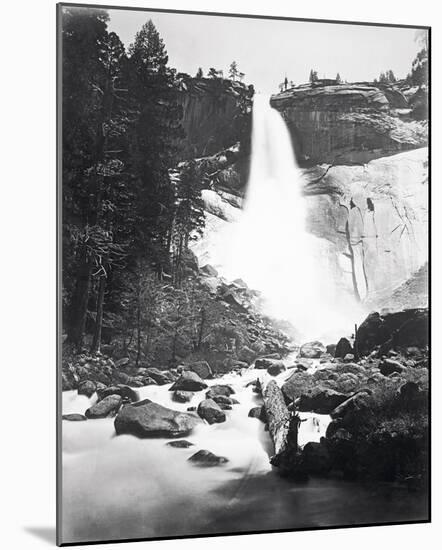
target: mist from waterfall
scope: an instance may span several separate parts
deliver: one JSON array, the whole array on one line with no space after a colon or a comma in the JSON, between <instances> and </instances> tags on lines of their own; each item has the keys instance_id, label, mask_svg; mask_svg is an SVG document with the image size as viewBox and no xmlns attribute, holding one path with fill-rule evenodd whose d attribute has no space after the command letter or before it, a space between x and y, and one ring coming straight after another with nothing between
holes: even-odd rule
<instances>
[{"instance_id":1,"label":"mist from waterfall","mask_svg":"<svg viewBox=\"0 0 442 550\"><path fill-rule=\"evenodd\" d=\"M266 311L273 316L290 321L299 335L305 338L335 337L353 332L354 323L360 321L365 315L363 309L349 293L343 290L329 264L330 257L326 253L327 243L306 231L307 203L303 195L303 178L295 158L289 132L281 114L270 106L269 97L258 94L254 97L251 166L242 216L235 227L231 242L227 243L229 254L224 256L225 269L232 276L241 277L252 288L261 291L265 300Z\"/></svg>"}]
</instances>

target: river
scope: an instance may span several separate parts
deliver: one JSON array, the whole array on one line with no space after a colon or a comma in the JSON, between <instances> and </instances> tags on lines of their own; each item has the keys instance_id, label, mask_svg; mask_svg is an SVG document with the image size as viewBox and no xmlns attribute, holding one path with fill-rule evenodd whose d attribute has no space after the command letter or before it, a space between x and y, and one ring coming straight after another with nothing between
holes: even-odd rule
<instances>
[{"instance_id":1,"label":"river","mask_svg":"<svg viewBox=\"0 0 442 550\"><path fill-rule=\"evenodd\" d=\"M279 478L268 462L273 448L270 437L259 420L247 417L251 407L261 404L260 398L246 385L264 372L248 369L241 374L231 373L217 379L207 381L209 385L220 383L231 385L235 391L233 397L240 402L226 413L227 422L212 425L202 424L186 439L195 445L189 448L173 448L166 445L170 438L140 439L127 435L115 436L114 419L104 419L62 423L62 541L73 542L231 533L419 520L427 517L426 499L399 486L388 484L367 485L339 480L313 479L304 483L295 483ZM138 388L141 399L147 398L176 410L185 410L201 401L205 392L195 393L191 403L181 404L171 400L170 385ZM316 441L324 434L330 419L325 415L300 413L307 420L301 424L299 442ZM63 392L62 405L63 413L82 413L97 400L95 393L90 399L73 391ZM200 448L228 458L228 464L211 468L199 468L186 460ZM292 372L287 370L276 378L280 385Z\"/></svg>"}]
</instances>

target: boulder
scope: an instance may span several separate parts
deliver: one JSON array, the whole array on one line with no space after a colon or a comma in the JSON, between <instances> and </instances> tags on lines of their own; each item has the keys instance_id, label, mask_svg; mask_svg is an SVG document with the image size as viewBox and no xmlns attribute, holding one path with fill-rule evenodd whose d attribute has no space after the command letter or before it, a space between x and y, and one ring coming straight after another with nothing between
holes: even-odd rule
<instances>
[{"instance_id":1,"label":"boulder","mask_svg":"<svg viewBox=\"0 0 442 550\"><path fill-rule=\"evenodd\" d=\"M348 398L348 395L343 394L329 388L325 388L318 386L301 395L297 404L298 407L301 412L315 412L319 414L330 414L334 409Z\"/></svg>"},{"instance_id":2,"label":"boulder","mask_svg":"<svg viewBox=\"0 0 442 550\"><path fill-rule=\"evenodd\" d=\"M367 407L368 403L369 396L371 392L370 390L361 390L350 397L337 406L330 414L333 419L340 418L344 417L347 413L358 411Z\"/></svg>"},{"instance_id":3,"label":"boulder","mask_svg":"<svg viewBox=\"0 0 442 550\"><path fill-rule=\"evenodd\" d=\"M303 344L300 348L299 353L300 357L309 358L309 359L318 358L324 353L326 352L326 348L321 342L317 341L314 341Z\"/></svg>"},{"instance_id":4,"label":"boulder","mask_svg":"<svg viewBox=\"0 0 442 550\"><path fill-rule=\"evenodd\" d=\"M386 354L391 349L397 346L422 348L428 345L429 332L428 327L428 309L408 309L391 313L381 314L377 312L371 312L358 329L357 334L358 349L360 354L367 355L373 351L378 346L382 346L382 352Z\"/></svg>"},{"instance_id":5,"label":"boulder","mask_svg":"<svg viewBox=\"0 0 442 550\"><path fill-rule=\"evenodd\" d=\"M213 373L209 364L207 361L199 361L191 364L188 368L188 370L195 372L202 379L207 379L212 377Z\"/></svg>"},{"instance_id":6,"label":"boulder","mask_svg":"<svg viewBox=\"0 0 442 550\"><path fill-rule=\"evenodd\" d=\"M200 273L205 276L212 277L218 277L218 273L216 269L211 265L209 264L207 264L200 268Z\"/></svg>"},{"instance_id":7,"label":"boulder","mask_svg":"<svg viewBox=\"0 0 442 550\"><path fill-rule=\"evenodd\" d=\"M192 446L194 446L194 444L186 440L176 440L168 442L167 441L166 445L171 447L178 448L188 448Z\"/></svg>"},{"instance_id":8,"label":"boulder","mask_svg":"<svg viewBox=\"0 0 442 550\"><path fill-rule=\"evenodd\" d=\"M219 384L214 384L216 385L212 385L206 393L206 398L208 399L212 399L216 396L224 396L229 397L233 394L235 393L235 392L231 386L227 385Z\"/></svg>"},{"instance_id":9,"label":"boulder","mask_svg":"<svg viewBox=\"0 0 442 550\"><path fill-rule=\"evenodd\" d=\"M115 367L118 369L124 367L128 364L130 360L129 357L124 357L115 361Z\"/></svg>"},{"instance_id":10,"label":"boulder","mask_svg":"<svg viewBox=\"0 0 442 550\"><path fill-rule=\"evenodd\" d=\"M212 399L206 399L201 402L198 406L197 412L200 417L208 422L209 424L220 423L224 422L226 419L226 415L218 404Z\"/></svg>"},{"instance_id":11,"label":"boulder","mask_svg":"<svg viewBox=\"0 0 442 550\"><path fill-rule=\"evenodd\" d=\"M73 413L69 413L71 414L66 414L62 415L62 420L78 422L76 421L83 421L87 420L87 417L81 414Z\"/></svg>"},{"instance_id":12,"label":"boulder","mask_svg":"<svg viewBox=\"0 0 442 550\"><path fill-rule=\"evenodd\" d=\"M229 397L222 395L214 395L212 399L219 405L231 405L233 404L233 400Z\"/></svg>"},{"instance_id":13,"label":"boulder","mask_svg":"<svg viewBox=\"0 0 442 550\"><path fill-rule=\"evenodd\" d=\"M175 390L192 391L200 391L207 388L208 386L198 375L198 374L192 371L184 371L181 375L179 379L171 386L170 390L175 391Z\"/></svg>"},{"instance_id":14,"label":"boulder","mask_svg":"<svg viewBox=\"0 0 442 550\"><path fill-rule=\"evenodd\" d=\"M264 405L251 408L248 414L248 417L252 418L256 418L260 420L264 423L268 422L267 421L267 417Z\"/></svg>"},{"instance_id":15,"label":"boulder","mask_svg":"<svg viewBox=\"0 0 442 550\"><path fill-rule=\"evenodd\" d=\"M249 347L247 346L242 346L238 352L237 353L238 358L240 361L244 361L248 365L252 363L256 356L256 352Z\"/></svg>"},{"instance_id":16,"label":"boulder","mask_svg":"<svg viewBox=\"0 0 442 550\"><path fill-rule=\"evenodd\" d=\"M156 368L152 367L146 370L148 376L152 379L159 385L165 385L174 381L174 377L170 372L166 371L162 371Z\"/></svg>"},{"instance_id":17,"label":"boulder","mask_svg":"<svg viewBox=\"0 0 442 550\"><path fill-rule=\"evenodd\" d=\"M193 396L193 392L180 390L176 390L173 394L172 399L177 402L182 403L190 402Z\"/></svg>"},{"instance_id":18,"label":"boulder","mask_svg":"<svg viewBox=\"0 0 442 550\"><path fill-rule=\"evenodd\" d=\"M335 344L328 344L326 347L326 353L327 353L334 357L336 352L337 345Z\"/></svg>"},{"instance_id":19,"label":"boulder","mask_svg":"<svg viewBox=\"0 0 442 550\"><path fill-rule=\"evenodd\" d=\"M275 361L272 365L267 368L267 372L272 376L276 376L285 371L287 369L282 361Z\"/></svg>"},{"instance_id":20,"label":"boulder","mask_svg":"<svg viewBox=\"0 0 442 550\"><path fill-rule=\"evenodd\" d=\"M84 395L88 397L91 397L96 390L96 384L93 382L89 380L84 380L86 381L81 382L78 387L78 395Z\"/></svg>"},{"instance_id":21,"label":"boulder","mask_svg":"<svg viewBox=\"0 0 442 550\"><path fill-rule=\"evenodd\" d=\"M324 475L331 469L331 460L327 445L323 439L321 442L308 442L304 447L302 453L302 462L309 474Z\"/></svg>"},{"instance_id":22,"label":"boulder","mask_svg":"<svg viewBox=\"0 0 442 550\"><path fill-rule=\"evenodd\" d=\"M146 399L136 403L124 406L117 415L114 424L117 435L124 434L130 434L141 438L154 437L177 437L189 434L201 421L197 415L191 413L181 412L170 409Z\"/></svg>"},{"instance_id":23,"label":"boulder","mask_svg":"<svg viewBox=\"0 0 442 550\"><path fill-rule=\"evenodd\" d=\"M385 376L388 376L394 373L399 373L399 374L405 371L407 369L402 364L395 360L391 359L385 359L380 363L379 367L381 374Z\"/></svg>"},{"instance_id":24,"label":"boulder","mask_svg":"<svg viewBox=\"0 0 442 550\"><path fill-rule=\"evenodd\" d=\"M86 418L95 419L110 417L113 417L118 411L123 401L122 397L116 394L112 394L107 396L85 411Z\"/></svg>"},{"instance_id":25,"label":"boulder","mask_svg":"<svg viewBox=\"0 0 442 550\"><path fill-rule=\"evenodd\" d=\"M130 387L126 385L122 384L118 384L118 385L107 387L97 390L98 397L99 401L105 398L110 395L119 395L123 398L132 402L135 402L139 400L139 395L137 391Z\"/></svg>"},{"instance_id":26,"label":"boulder","mask_svg":"<svg viewBox=\"0 0 442 550\"><path fill-rule=\"evenodd\" d=\"M350 342L347 338L343 337L338 341L338 342L335 348L334 357L336 358L340 358L344 359L347 354L353 354L354 352L353 348Z\"/></svg>"},{"instance_id":27,"label":"boulder","mask_svg":"<svg viewBox=\"0 0 442 550\"><path fill-rule=\"evenodd\" d=\"M200 450L189 458L188 460L193 463L199 466L204 467L212 467L227 463L228 459L224 457L216 455L207 450Z\"/></svg>"},{"instance_id":28,"label":"boulder","mask_svg":"<svg viewBox=\"0 0 442 550\"><path fill-rule=\"evenodd\" d=\"M264 358L258 358L260 359L256 359L254 366L255 369L266 369L272 365L274 361L272 359Z\"/></svg>"}]
</instances>

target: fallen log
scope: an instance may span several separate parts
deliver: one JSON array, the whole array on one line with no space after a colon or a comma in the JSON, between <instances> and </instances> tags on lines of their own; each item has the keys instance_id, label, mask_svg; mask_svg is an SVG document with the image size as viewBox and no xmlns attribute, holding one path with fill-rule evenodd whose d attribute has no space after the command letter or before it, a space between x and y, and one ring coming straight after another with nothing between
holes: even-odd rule
<instances>
[{"instance_id":1,"label":"fallen log","mask_svg":"<svg viewBox=\"0 0 442 550\"><path fill-rule=\"evenodd\" d=\"M288 476L298 476L297 465L300 454L298 443L298 431L301 420L296 411L290 411L286 404L282 393L275 380L268 376L264 376L259 379L259 384L262 394L265 410L267 417L268 429L274 445L274 453L270 459L270 463L279 469L281 475Z\"/></svg>"}]
</instances>

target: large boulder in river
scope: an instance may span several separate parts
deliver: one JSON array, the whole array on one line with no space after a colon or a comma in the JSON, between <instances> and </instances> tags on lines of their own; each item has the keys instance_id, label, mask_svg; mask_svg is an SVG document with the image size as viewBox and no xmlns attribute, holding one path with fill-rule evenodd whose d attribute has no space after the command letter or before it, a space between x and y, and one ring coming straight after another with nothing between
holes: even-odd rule
<instances>
[{"instance_id":1,"label":"large boulder in river","mask_svg":"<svg viewBox=\"0 0 442 550\"><path fill-rule=\"evenodd\" d=\"M130 434L141 438L152 437L177 437L189 434L201 421L197 415L190 413L181 412L170 409L146 399L136 403L124 406L120 411L115 420L114 424L117 435L124 434Z\"/></svg>"},{"instance_id":2,"label":"large boulder in river","mask_svg":"<svg viewBox=\"0 0 442 550\"><path fill-rule=\"evenodd\" d=\"M78 387L78 395L84 395L88 397L91 397L96 390L96 384L92 381L88 380L84 380L86 381L81 382Z\"/></svg>"},{"instance_id":3,"label":"large boulder in river","mask_svg":"<svg viewBox=\"0 0 442 550\"><path fill-rule=\"evenodd\" d=\"M220 384L216 384L211 386L209 390L206 393L206 398L209 399L213 399L214 396L218 396L222 395L228 397L229 397L236 392L233 389L230 385Z\"/></svg>"},{"instance_id":4,"label":"large boulder in river","mask_svg":"<svg viewBox=\"0 0 442 550\"><path fill-rule=\"evenodd\" d=\"M226 420L226 416L224 412L218 404L212 399L206 399L201 402L198 407L197 411L199 416L210 424L218 423L222 423Z\"/></svg>"},{"instance_id":5,"label":"large boulder in river","mask_svg":"<svg viewBox=\"0 0 442 550\"><path fill-rule=\"evenodd\" d=\"M86 410L85 414L87 418L94 419L104 418L109 417L115 416L122 403L123 399L120 395L113 394L109 395Z\"/></svg>"},{"instance_id":6,"label":"large boulder in river","mask_svg":"<svg viewBox=\"0 0 442 550\"><path fill-rule=\"evenodd\" d=\"M152 379L159 385L165 385L174 381L174 376L168 371L162 371L154 367L146 369L147 375Z\"/></svg>"},{"instance_id":7,"label":"large boulder in river","mask_svg":"<svg viewBox=\"0 0 442 550\"><path fill-rule=\"evenodd\" d=\"M266 369L272 365L274 361L272 359L266 358L259 358L255 360L254 368L259 369Z\"/></svg>"},{"instance_id":8,"label":"large boulder in river","mask_svg":"<svg viewBox=\"0 0 442 550\"><path fill-rule=\"evenodd\" d=\"M308 359L318 358L324 353L326 353L326 348L321 342L317 341L314 341L303 344L300 348L299 353L300 357L310 358Z\"/></svg>"},{"instance_id":9,"label":"large boulder in river","mask_svg":"<svg viewBox=\"0 0 442 550\"><path fill-rule=\"evenodd\" d=\"M205 379L210 378L213 376L212 370L208 362L206 361L198 361L193 363L185 369L196 373L201 379Z\"/></svg>"},{"instance_id":10,"label":"large boulder in river","mask_svg":"<svg viewBox=\"0 0 442 550\"><path fill-rule=\"evenodd\" d=\"M200 391L208 387L207 383L204 382L199 375L192 371L184 371L181 375L179 379L171 386L170 390L175 391L175 390L194 391Z\"/></svg>"},{"instance_id":11,"label":"large boulder in river","mask_svg":"<svg viewBox=\"0 0 442 550\"><path fill-rule=\"evenodd\" d=\"M319 386L312 389L301 395L297 404L300 411L305 412L314 412L320 414L330 414L334 409L348 398L349 396L328 388L324 388Z\"/></svg>"},{"instance_id":12,"label":"large boulder in river","mask_svg":"<svg viewBox=\"0 0 442 550\"><path fill-rule=\"evenodd\" d=\"M173 394L172 399L177 402L182 403L190 402L193 396L193 392L180 390L176 390Z\"/></svg>"},{"instance_id":13,"label":"large boulder in river","mask_svg":"<svg viewBox=\"0 0 442 550\"><path fill-rule=\"evenodd\" d=\"M107 387L97 390L98 399L101 400L110 395L119 395L123 398L132 402L135 402L139 400L139 396L138 392L129 386L122 384L118 384L118 385Z\"/></svg>"},{"instance_id":14,"label":"large boulder in river","mask_svg":"<svg viewBox=\"0 0 442 550\"><path fill-rule=\"evenodd\" d=\"M267 368L267 372L272 376L276 376L285 371L287 369L282 361L274 361L272 365L271 365Z\"/></svg>"},{"instance_id":15,"label":"large boulder in river","mask_svg":"<svg viewBox=\"0 0 442 550\"><path fill-rule=\"evenodd\" d=\"M215 455L215 454L203 449L199 451L193 455L188 459L190 462L194 463L199 466L204 467L212 467L227 463L228 459L224 457Z\"/></svg>"}]
</instances>

